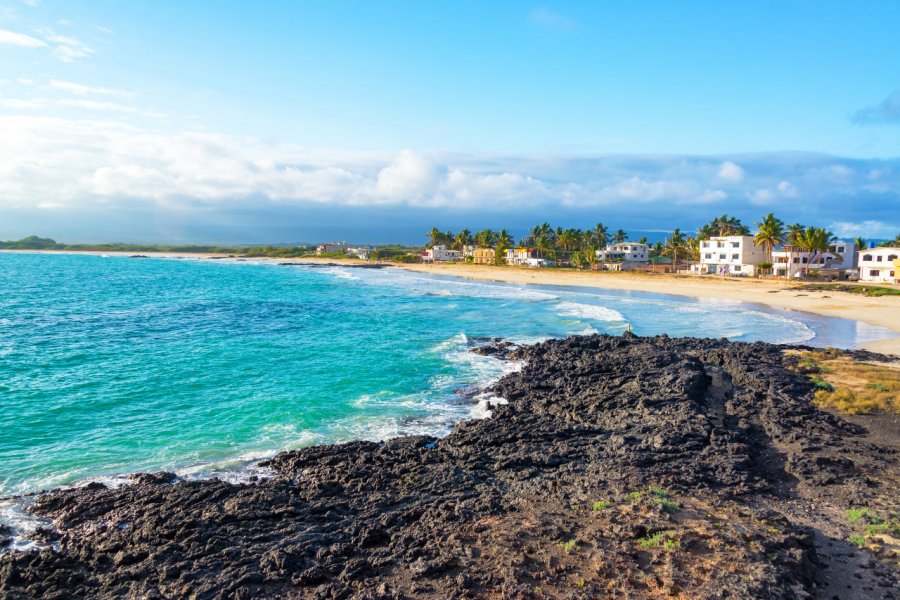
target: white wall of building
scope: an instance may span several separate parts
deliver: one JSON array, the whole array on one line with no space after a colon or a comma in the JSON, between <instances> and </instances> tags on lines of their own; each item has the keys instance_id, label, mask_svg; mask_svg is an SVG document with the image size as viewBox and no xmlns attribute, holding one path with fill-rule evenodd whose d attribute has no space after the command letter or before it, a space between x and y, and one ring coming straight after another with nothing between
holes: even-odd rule
<instances>
[{"instance_id":1,"label":"white wall of building","mask_svg":"<svg viewBox=\"0 0 900 600\"><path fill-rule=\"evenodd\" d=\"M900 248L896 247L863 249L859 253L859 277L861 281L899 283L900 277Z\"/></svg>"},{"instance_id":2,"label":"white wall of building","mask_svg":"<svg viewBox=\"0 0 900 600\"><path fill-rule=\"evenodd\" d=\"M462 252L448 249L445 245L437 245L427 250L423 259L426 262L446 262L459 261L463 260L463 256Z\"/></svg>"},{"instance_id":3,"label":"white wall of building","mask_svg":"<svg viewBox=\"0 0 900 600\"><path fill-rule=\"evenodd\" d=\"M622 242L622 243L611 245L602 250L597 250L596 254L599 260L603 261L622 260L630 262L649 262L650 245L646 244L634 242Z\"/></svg>"},{"instance_id":4,"label":"white wall of building","mask_svg":"<svg viewBox=\"0 0 900 600\"><path fill-rule=\"evenodd\" d=\"M797 250L791 250L789 246L773 253L773 267L775 275L780 276L794 277L797 273L813 270L830 269L844 270L857 268L858 253L855 242L836 242L827 252L815 254L811 256L809 252Z\"/></svg>"},{"instance_id":5,"label":"white wall of building","mask_svg":"<svg viewBox=\"0 0 900 600\"><path fill-rule=\"evenodd\" d=\"M766 249L762 246L756 247L753 236L723 236L701 241L699 272L705 274L723 274L752 276L756 274L756 265L768 260Z\"/></svg>"}]
</instances>

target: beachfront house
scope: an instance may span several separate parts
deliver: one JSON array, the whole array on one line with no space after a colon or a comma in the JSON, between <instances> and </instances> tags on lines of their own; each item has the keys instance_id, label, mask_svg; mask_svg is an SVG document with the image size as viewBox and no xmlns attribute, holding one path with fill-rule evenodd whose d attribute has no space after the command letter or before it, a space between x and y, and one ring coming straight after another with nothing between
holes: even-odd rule
<instances>
[{"instance_id":1,"label":"beachfront house","mask_svg":"<svg viewBox=\"0 0 900 600\"><path fill-rule=\"evenodd\" d=\"M462 252L457 250L448 249L446 245L440 244L426 250L422 260L425 262L455 262L462 261L464 257Z\"/></svg>"},{"instance_id":2,"label":"beachfront house","mask_svg":"<svg viewBox=\"0 0 900 600\"><path fill-rule=\"evenodd\" d=\"M538 253L536 249L524 247L518 247L520 248L508 249L506 251L505 258L508 265L522 266L527 264L529 260L538 260Z\"/></svg>"},{"instance_id":3,"label":"beachfront house","mask_svg":"<svg viewBox=\"0 0 900 600\"><path fill-rule=\"evenodd\" d=\"M624 262L645 263L650 261L650 247L648 244L633 242L623 242L616 244L610 245L603 249L597 250L596 253L598 260L604 262Z\"/></svg>"},{"instance_id":4,"label":"beachfront house","mask_svg":"<svg viewBox=\"0 0 900 600\"><path fill-rule=\"evenodd\" d=\"M362 260L369 260L371 254L374 249L367 246L363 246L355 248L347 248L345 252L347 254L355 257Z\"/></svg>"},{"instance_id":5,"label":"beachfront house","mask_svg":"<svg viewBox=\"0 0 900 600\"><path fill-rule=\"evenodd\" d=\"M346 246L344 242L339 243L333 242L335 243L326 243L318 246L315 254L320 255L334 253L344 253Z\"/></svg>"},{"instance_id":6,"label":"beachfront house","mask_svg":"<svg viewBox=\"0 0 900 600\"><path fill-rule=\"evenodd\" d=\"M473 264L494 264L496 254L494 248L475 248L473 251Z\"/></svg>"},{"instance_id":7,"label":"beachfront house","mask_svg":"<svg viewBox=\"0 0 900 600\"><path fill-rule=\"evenodd\" d=\"M843 272L856 269L858 254L855 243L840 241L829 247L828 251L811 253L791 246L785 246L772 253L773 275L789 278L799 277L803 273L811 271L820 271Z\"/></svg>"},{"instance_id":8,"label":"beachfront house","mask_svg":"<svg viewBox=\"0 0 900 600\"><path fill-rule=\"evenodd\" d=\"M701 241L700 246L700 261L698 265L693 265L691 271L703 274L714 274L736 276L752 276L756 274L757 265L764 262L768 259L765 247L755 245L753 236L720 236Z\"/></svg>"},{"instance_id":9,"label":"beachfront house","mask_svg":"<svg viewBox=\"0 0 900 600\"><path fill-rule=\"evenodd\" d=\"M880 247L861 250L859 256L859 281L875 282L900 283L900 247Z\"/></svg>"}]
</instances>

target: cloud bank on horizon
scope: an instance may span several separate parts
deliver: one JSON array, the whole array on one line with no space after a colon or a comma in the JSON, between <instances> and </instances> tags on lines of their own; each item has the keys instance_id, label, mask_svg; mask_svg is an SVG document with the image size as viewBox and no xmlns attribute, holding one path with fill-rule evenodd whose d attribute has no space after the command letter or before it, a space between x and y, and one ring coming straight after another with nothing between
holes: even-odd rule
<instances>
[{"instance_id":1,"label":"cloud bank on horizon","mask_svg":"<svg viewBox=\"0 0 900 600\"><path fill-rule=\"evenodd\" d=\"M556 215L564 221L586 218L662 230L680 227L690 230L723 211L750 220L771 211L786 220L828 225L839 235L891 237L900 226L900 159L880 160L850 159L810 153L769 153L721 156L588 155L563 157L514 155L494 156L405 150L397 153L322 151L220 134L194 132L166 135L110 120L0 116L0 206L24 214L70 218L78 213L142 212L191 214L198 218L215 211L220 219L234 218L254 209L277 221L283 214L300 219L307 208L321 219L338 221L353 210L371 214L385 208L399 209L408 221L424 228L469 222L473 228L502 222L507 215L521 227L523 215Z\"/></svg>"},{"instance_id":2,"label":"cloud bank on horizon","mask_svg":"<svg viewBox=\"0 0 900 600\"><path fill-rule=\"evenodd\" d=\"M358 150L371 144L324 145L312 126L306 127L313 144L299 145L289 140L306 140L305 134L261 135L252 130L240 132L197 113L216 108L202 90L183 82L162 81L169 93L155 95L140 77L130 79L107 64L86 68L107 50L115 31L99 23L77 25L55 16L31 22L29 15L10 8L0 12L0 51L19 57L20 70L0 82L0 238L40 233L72 241L211 241L234 242L317 241L333 238L378 242L418 242L429 228L525 228L544 219L563 226L589 227L598 221L633 231L660 232L679 227L688 231L724 212L751 222L772 211L785 221L826 226L842 237L892 238L900 229L900 157L869 158L826 151L760 151L741 153L553 150L501 152L449 146L451 150ZM833 113L844 143L896 148L883 134L900 124L900 91L856 101L856 110ZM545 43L545 53L593 32L596 24L583 14L566 14L539 5L521 13L523 44ZM486 104L469 115L473 129L488 129L494 107ZM570 104L586 96L584 89L565 89L572 82L554 79L560 97ZM518 128L535 128L562 117L543 112L539 98L531 109L537 119ZM316 89L326 103L344 86L322 80ZM661 118L645 134L665 129L667 106L654 106ZM687 91L671 88L646 90L674 100ZM279 108L273 123L289 125L295 113ZM365 125L401 115L383 107ZM360 125L349 124L343 139L354 140ZM394 140L380 147L428 147ZM549 77L530 62L529 77ZM451 108L422 100L432 113ZM625 107L606 107L610 114L629 116ZM551 128L540 146L548 146L556 132ZM50 10L35 1L24 10ZM351 50L352 60L366 62L357 49ZM704 119L685 108L679 115ZM269 22L265 36L278 35ZM176 69L171 60L156 68ZM754 127L748 123L744 132L748 140ZM646 121L646 110L631 115ZM507 84L513 91L522 83L517 80Z\"/></svg>"}]
</instances>

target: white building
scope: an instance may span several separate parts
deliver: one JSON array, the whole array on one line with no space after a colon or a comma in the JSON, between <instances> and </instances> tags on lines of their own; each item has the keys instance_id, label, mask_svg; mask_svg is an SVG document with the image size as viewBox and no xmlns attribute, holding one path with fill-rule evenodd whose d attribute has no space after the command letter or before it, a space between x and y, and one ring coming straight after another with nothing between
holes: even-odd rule
<instances>
[{"instance_id":1,"label":"white building","mask_svg":"<svg viewBox=\"0 0 900 600\"><path fill-rule=\"evenodd\" d=\"M453 262L463 260L463 253L460 251L448 249L445 245L438 245L426 250L422 260L425 262Z\"/></svg>"},{"instance_id":2,"label":"white building","mask_svg":"<svg viewBox=\"0 0 900 600\"><path fill-rule=\"evenodd\" d=\"M621 243L607 246L605 250L597 250L596 255L600 261L614 261L637 262L649 262L650 258L650 247L648 244L633 242L623 242Z\"/></svg>"},{"instance_id":3,"label":"white building","mask_svg":"<svg viewBox=\"0 0 900 600\"><path fill-rule=\"evenodd\" d=\"M829 247L828 252L811 253L787 246L772 253L773 275L789 278L795 277L799 274L810 271L856 269L858 253L855 243L840 241Z\"/></svg>"},{"instance_id":4,"label":"white building","mask_svg":"<svg viewBox=\"0 0 900 600\"><path fill-rule=\"evenodd\" d=\"M344 252L346 247L345 243L325 243L317 247L317 255L339 252Z\"/></svg>"},{"instance_id":5,"label":"white building","mask_svg":"<svg viewBox=\"0 0 900 600\"><path fill-rule=\"evenodd\" d=\"M876 282L900 283L900 247L881 247L862 250L859 255L859 277L861 281Z\"/></svg>"},{"instance_id":6,"label":"white building","mask_svg":"<svg viewBox=\"0 0 900 600\"><path fill-rule=\"evenodd\" d=\"M354 256L359 259L364 260L369 260L373 249L368 246L363 246L355 248L346 248L346 254Z\"/></svg>"},{"instance_id":7,"label":"white building","mask_svg":"<svg viewBox=\"0 0 900 600\"><path fill-rule=\"evenodd\" d=\"M691 269L702 274L712 274L745 276L752 276L756 274L756 265L767 261L766 249L762 246L755 246L753 236L724 236L711 238L700 242L700 263Z\"/></svg>"},{"instance_id":8,"label":"white building","mask_svg":"<svg viewBox=\"0 0 900 600\"><path fill-rule=\"evenodd\" d=\"M537 251L529 248L519 247L521 248L507 249L505 253L505 260L508 265L515 265L517 266L526 265L528 260L533 259L537 259Z\"/></svg>"}]
</instances>

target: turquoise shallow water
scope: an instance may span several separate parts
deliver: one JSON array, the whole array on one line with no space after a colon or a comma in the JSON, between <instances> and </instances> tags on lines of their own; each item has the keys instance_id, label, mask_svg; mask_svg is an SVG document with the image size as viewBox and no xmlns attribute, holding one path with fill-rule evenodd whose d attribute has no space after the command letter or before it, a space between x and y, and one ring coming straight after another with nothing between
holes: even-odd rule
<instances>
[{"instance_id":1,"label":"turquoise shallow water","mask_svg":"<svg viewBox=\"0 0 900 600\"><path fill-rule=\"evenodd\" d=\"M187 476L240 476L244 464L282 449L352 439L379 439L412 433L446 434L456 420L485 415L485 401L461 400L456 390L495 379L513 366L467 352L467 339L496 335L523 342L593 331L621 334L629 325L638 334L692 335L843 346L890 334L858 323L768 309L755 305L647 294L578 289L526 287L431 277L395 269L368 271L339 268L284 267L273 263L0 253L0 496L143 470L173 469Z\"/></svg>"}]
</instances>

